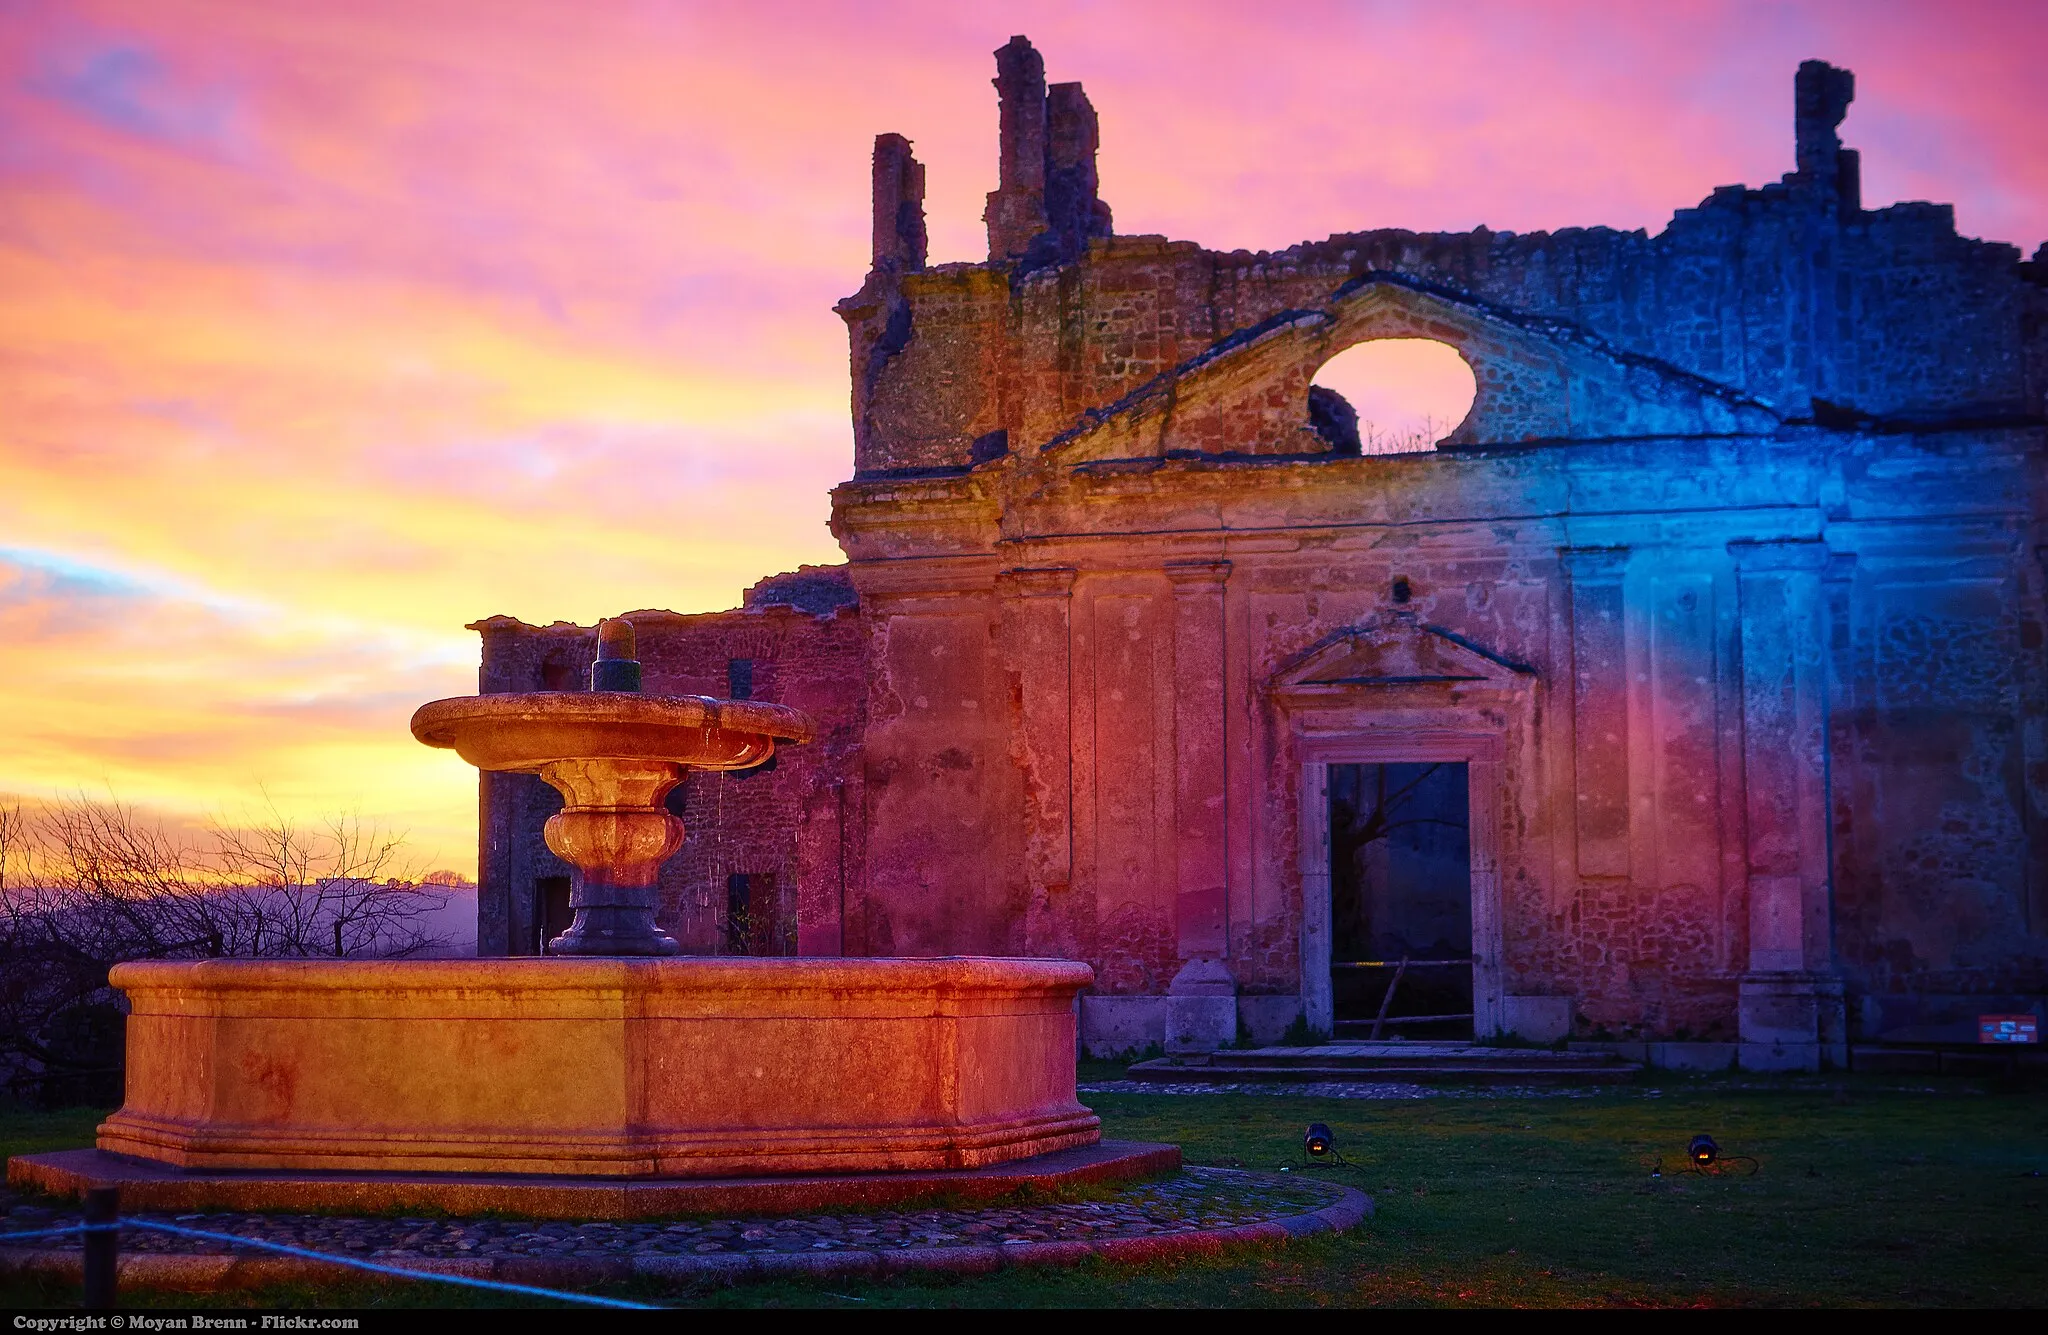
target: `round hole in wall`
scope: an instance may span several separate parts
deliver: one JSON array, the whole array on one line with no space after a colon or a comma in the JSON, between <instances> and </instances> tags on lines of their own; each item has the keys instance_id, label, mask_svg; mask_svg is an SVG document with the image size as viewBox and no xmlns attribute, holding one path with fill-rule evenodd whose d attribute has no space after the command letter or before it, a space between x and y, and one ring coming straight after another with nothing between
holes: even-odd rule
<instances>
[{"instance_id":1,"label":"round hole in wall","mask_svg":"<svg viewBox=\"0 0 2048 1335\"><path fill-rule=\"evenodd\" d=\"M1312 383L1326 395L1311 394L1311 424L1343 453L1388 454L1431 450L1464 421L1477 391L1472 370L1455 348L1429 339L1389 338L1358 343L1323 363ZM1333 390L1356 415L1356 446L1350 446L1343 411L1325 397Z\"/></svg>"}]
</instances>

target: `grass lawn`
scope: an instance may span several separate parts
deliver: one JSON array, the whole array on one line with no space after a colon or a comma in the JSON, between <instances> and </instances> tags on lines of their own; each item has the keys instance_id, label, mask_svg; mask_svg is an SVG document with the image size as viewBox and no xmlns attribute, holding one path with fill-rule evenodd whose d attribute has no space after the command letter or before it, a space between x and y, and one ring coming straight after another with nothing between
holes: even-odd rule
<instances>
[{"instance_id":1,"label":"grass lawn","mask_svg":"<svg viewBox=\"0 0 2048 1335\"><path fill-rule=\"evenodd\" d=\"M1318 1170L1371 1193L1378 1215L1355 1232L1170 1265L1013 1271L979 1278L755 1284L691 1292L620 1288L619 1295L711 1306L1109 1306L2048 1305L2048 1096L1953 1079L1671 1078L1583 1097L1334 1101L1255 1096L1088 1095L1111 1137L1180 1142L1190 1163L1276 1169L1299 1158L1299 1133L1309 1120L1328 1122L1352 1167ZM376 1285L218 1295L206 1305L468 1306L491 1300L435 1285ZM0 1152L87 1144L97 1113L0 1114ZM1677 1174L1688 1136L1710 1132L1729 1154L1755 1155L1762 1170L1703 1177ZM76 1295L0 1280L0 1306L74 1302ZM138 1300L190 1307L186 1295L133 1295Z\"/></svg>"}]
</instances>

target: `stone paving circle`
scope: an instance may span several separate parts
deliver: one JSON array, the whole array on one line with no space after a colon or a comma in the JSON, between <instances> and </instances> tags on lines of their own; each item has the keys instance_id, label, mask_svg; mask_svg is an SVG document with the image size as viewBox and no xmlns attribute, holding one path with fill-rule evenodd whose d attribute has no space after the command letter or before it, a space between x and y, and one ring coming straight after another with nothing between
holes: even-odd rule
<instances>
[{"instance_id":1,"label":"stone paving circle","mask_svg":"<svg viewBox=\"0 0 2048 1335\"><path fill-rule=\"evenodd\" d=\"M1371 1212L1363 1194L1324 1180L1217 1168L1186 1168L1170 1177L1079 1193L1083 1198L1047 1203L999 1203L759 1217L701 1217L631 1222L566 1222L502 1218L360 1217L302 1214L136 1212L125 1216L413 1269L515 1276L618 1278L630 1274L732 1274L739 1270L829 1273L869 1269L988 1269L1007 1261L1072 1262L1093 1254L1134 1256L1210 1250L1232 1242L1268 1241L1352 1226ZM0 1269L66 1271L76 1266L81 1240L75 1236L10 1244L7 1235L80 1223L79 1206L11 1191L0 1194ZM125 1266L133 1262L166 1287L178 1287L176 1260L257 1258L261 1249L130 1228L120 1239ZM236 1263L249 1272L242 1282L275 1282L282 1270ZM218 1264L186 1269L217 1278L225 1273Z\"/></svg>"}]
</instances>

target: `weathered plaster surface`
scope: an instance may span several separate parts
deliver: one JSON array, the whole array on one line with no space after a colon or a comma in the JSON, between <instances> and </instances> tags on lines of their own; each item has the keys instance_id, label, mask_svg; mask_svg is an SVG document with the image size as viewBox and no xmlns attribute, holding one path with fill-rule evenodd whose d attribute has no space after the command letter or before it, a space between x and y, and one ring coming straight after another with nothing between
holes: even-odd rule
<instances>
[{"instance_id":1,"label":"weathered plaster surface","mask_svg":"<svg viewBox=\"0 0 2048 1335\"><path fill-rule=\"evenodd\" d=\"M839 309L851 329L855 461L832 504L855 603L822 614L761 606L704 618L636 613L653 682L717 694L725 657L767 661L762 696L813 711L830 737L722 811L698 785L669 929L701 950L719 946L696 889L730 848L791 871L796 950L861 954L1006 953L1079 957L1095 965L1103 1036L1162 1038L1171 983L1191 961L1220 959L1258 1023L1326 1005L1327 846L1318 843L1319 764L1454 753L1471 763L1480 1027L1741 1043L1756 1063L1810 1064L1844 1040L2037 1003L2048 982L2048 682L2043 681L2043 409L2048 370L2048 255L1956 236L1947 206L1860 207L1856 156L1835 135L1853 89L1849 74L1811 61L1798 73L1797 170L1762 190L1722 187L1655 236L1595 228L1546 234L1362 232L1257 255L1110 232L1093 190L1094 115L1076 84L1046 89L1038 54L1016 41L1000 53L1002 187L989 198L990 259L931 267L924 252L923 171L898 135L877 141L874 269ZM1471 413L1433 452L1363 457L1310 427L1307 387L1320 364L1357 341L1433 337L1460 350L1479 385ZM587 630L484 628L486 689L526 689L550 656L587 657ZM520 840L539 815L486 791L486 887L540 874Z\"/></svg>"}]
</instances>

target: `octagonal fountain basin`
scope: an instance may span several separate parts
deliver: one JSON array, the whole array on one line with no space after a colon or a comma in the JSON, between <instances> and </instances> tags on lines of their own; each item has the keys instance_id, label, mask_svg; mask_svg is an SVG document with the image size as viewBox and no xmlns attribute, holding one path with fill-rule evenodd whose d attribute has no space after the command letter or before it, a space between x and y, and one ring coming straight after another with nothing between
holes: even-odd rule
<instances>
[{"instance_id":1,"label":"octagonal fountain basin","mask_svg":"<svg viewBox=\"0 0 2048 1335\"><path fill-rule=\"evenodd\" d=\"M99 1149L194 1170L335 1170L692 1178L974 1168L1097 1142L1099 1120L1075 1099L1075 997L1093 978L1085 963L981 958L907 959L707 958L137 962L116 966L111 981L128 994L126 1104L98 1128Z\"/></svg>"}]
</instances>

